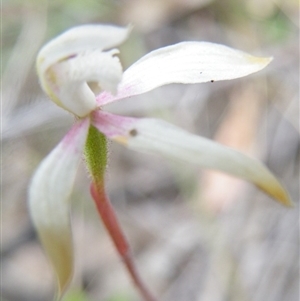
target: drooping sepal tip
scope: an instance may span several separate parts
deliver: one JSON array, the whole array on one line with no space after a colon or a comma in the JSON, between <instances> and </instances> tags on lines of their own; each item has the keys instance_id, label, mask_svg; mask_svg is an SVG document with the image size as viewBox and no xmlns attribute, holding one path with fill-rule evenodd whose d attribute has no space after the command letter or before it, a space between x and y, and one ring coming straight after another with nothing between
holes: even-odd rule
<instances>
[{"instance_id":1,"label":"drooping sepal tip","mask_svg":"<svg viewBox=\"0 0 300 301\"><path fill-rule=\"evenodd\" d=\"M291 199L289 195L282 185L275 179L275 181L272 181L263 185L262 185L259 183L256 184L257 187L274 199L283 205L289 207L294 207L294 204Z\"/></svg>"},{"instance_id":2,"label":"drooping sepal tip","mask_svg":"<svg viewBox=\"0 0 300 301\"><path fill-rule=\"evenodd\" d=\"M73 274L73 248L69 209L70 205L69 199L73 186L76 174L77 168L81 159L89 125L89 119L84 119L75 124L63 139L41 163L35 173L32 179L29 190L29 208L32 219L46 253L56 273L58 284L58 299L62 297L70 282Z\"/></svg>"}]
</instances>

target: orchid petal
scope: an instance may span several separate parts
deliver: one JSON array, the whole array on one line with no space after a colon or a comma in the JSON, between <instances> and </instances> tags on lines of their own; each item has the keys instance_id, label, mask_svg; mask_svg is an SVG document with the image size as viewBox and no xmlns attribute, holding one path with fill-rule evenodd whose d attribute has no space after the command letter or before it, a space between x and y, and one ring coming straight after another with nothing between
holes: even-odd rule
<instances>
[{"instance_id":1,"label":"orchid petal","mask_svg":"<svg viewBox=\"0 0 300 301\"><path fill-rule=\"evenodd\" d=\"M216 169L244 179L252 182L269 195L280 202L285 205L292 205L285 190L278 181L262 163L234 150L202 137L196 136L163 121L152 119L141 119L124 117L96 111L93 115L93 123L95 127L109 138L127 146L128 148L144 152L159 154L171 158L182 160L189 163L198 165L203 168Z\"/></svg>"},{"instance_id":2,"label":"orchid petal","mask_svg":"<svg viewBox=\"0 0 300 301\"><path fill-rule=\"evenodd\" d=\"M110 51L106 52L97 51L85 52L72 59L63 61L62 63L58 64L61 73L60 76L63 83L65 79L68 82L99 82L101 85L103 90L108 90L115 93L117 89L117 86L121 80L123 71L119 58L113 55L120 53L115 49Z\"/></svg>"},{"instance_id":3,"label":"orchid petal","mask_svg":"<svg viewBox=\"0 0 300 301\"><path fill-rule=\"evenodd\" d=\"M79 117L83 117L87 115L92 111L96 109L97 105L93 90L102 88L103 89L115 93L118 85L122 77L122 67L120 63L119 58L114 56L118 51L116 49L108 52L95 51L89 52L85 52L71 59L63 61L52 66L46 74L51 74L51 78L56 80L49 80L44 82L44 86L48 86L48 90L52 91L56 103Z\"/></svg>"},{"instance_id":4,"label":"orchid petal","mask_svg":"<svg viewBox=\"0 0 300 301\"><path fill-rule=\"evenodd\" d=\"M37 60L37 64L39 73L43 73L52 65L57 62L68 58L81 52L95 50L93 49L102 50L106 50L115 47L125 41L131 29L130 27L119 27L111 25L89 24L72 28L66 31L46 44L39 52Z\"/></svg>"},{"instance_id":5,"label":"orchid petal","mask_svg":"<svg viewBox=\"0 0 300 301\"><path fill-rule=\"evenodd\" d=\"M32 179L29 192L29 207L32 218L42 243L50 259L57 274L60 294L65 290L71 278L73 271L73 251L69 212L69 204L68 200L71 192L75 177L77 168L79 163L86 138L89 125L89 119L84 119L79 123L75 124L65 137L41 163Z\"/></svg>"},{"instance_id":6,"label":"orchid petal","mask_svg":"<svg viewBox=\"0 0 300 301\"><path fill-rule=\"evenodd\" d=\"M271 58L254 57L244 52L230 48L226 46L207 42L184 42L161 48L153 51L143 57L131 66L124 72L122 80L119 86L117 95L112 95L105 91L96 98L99 105L103 105L119 99L144 93L161 86L173 83L191 84L222 80L227 80L242 77L258 71L265 67L271 60Z\"/></svg>"},{"instance_id":7,"label":"orchid petal","mask_svg":"<svg viewBox=\"0 0 300 301\"><path fill-rule=\"evenodd\" d=\"M126 39L130 29L113 26L101 25L84 25L69 30L62 34L45 45L40 51L37 58L37 69L42 88L56 104L76 115L80 117L86 116L97 107L95 93L99 93L100 87L112 93L115 93L122 76L122 67L118 58L114 56L119 51L115 49L105 52L102 51L115 46L121 43Z\"/></svg>"}]
</instances>

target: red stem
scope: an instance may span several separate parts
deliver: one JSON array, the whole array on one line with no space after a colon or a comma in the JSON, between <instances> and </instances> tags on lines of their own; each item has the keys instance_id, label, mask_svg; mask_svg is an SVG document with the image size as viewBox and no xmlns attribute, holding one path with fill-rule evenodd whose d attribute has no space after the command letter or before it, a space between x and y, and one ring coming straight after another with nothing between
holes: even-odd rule
<instances>
[{"instance_id":1,"label":"red stem","mask_svg":"<svg viewBox=\"0 0 300 301\"><path fill-rule=\"evenodd\" d=\"M105 193L103 185L99 186L93 183L91 185L91 194L95 202L98 211L104 224L112 239L118 252L122 259L132 279L136 286L139 290L145 301L158 301L148 290L142 281L135 267L130 250L129 245L123 232L121 228L114 210L110 202Z\"/></svg>"}]
</instances>

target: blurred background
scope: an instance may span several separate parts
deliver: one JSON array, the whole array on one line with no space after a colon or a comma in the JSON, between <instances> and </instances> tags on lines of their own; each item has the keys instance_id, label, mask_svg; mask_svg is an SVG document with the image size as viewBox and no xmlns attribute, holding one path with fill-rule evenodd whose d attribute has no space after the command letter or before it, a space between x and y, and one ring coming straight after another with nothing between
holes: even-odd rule
<instances>
[{"instance_id":1,"label":"blurred background","mask_svg":"<svg viewBox=\"0 0 300 301\"><path fill-rule=\"evenodd\" d=\"M128 41L121 46L120 58L125 69L136 60L153 49L183 41L208 41L220 43L257 55L274 57L273 61L265 70L242 79L198 85L172 85L158 89L145 95L118 102L104 108L109 111L125 115L155 117L164 119L189 131L215 140L262 160L286 187L295 203L295 208L285 208L272 200L252 185L220 173L200 170L196 167L130 151L114 143L110 144L107 189L129 240L141 275L153 292L163 301L299 301L299 295L299 82L299 2L294 0L82 0L64 1L2 0L2 111L1 252L1 301L35 301L52 300L55 286L55 278L36 236L27 212L27 191L30 178L39 163L61 139L73 122L73 117L56 106L42 93L35 71L35 58L38 50L45 42L70 27L86 23L109 23L121 25L134 24L133 31ZM97 215L89 193L89 181L84 165L79 170L72 198L72 214L76 259L76 274L70 291L63 301L133 301L142 300L134 288Z\"/></svg>"}]
</instances>

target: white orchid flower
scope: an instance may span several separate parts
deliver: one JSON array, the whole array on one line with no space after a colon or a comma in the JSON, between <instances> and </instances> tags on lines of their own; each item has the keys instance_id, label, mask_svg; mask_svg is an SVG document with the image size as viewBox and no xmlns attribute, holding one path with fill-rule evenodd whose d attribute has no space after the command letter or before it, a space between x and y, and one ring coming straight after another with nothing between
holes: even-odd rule
<instances>
[{"instance_id":1,"label":"white orchid flower","mask_svg":"<svg viewBox=\"0 0 300 301\"><path fill-rule=\"evenodd\" d=\"M55 103L76 116L76 122L67 135L41 163L32 180L29 193L29 202L31 215L38 233L58 276L60 295L66 288L71 278L73 270L73 257L69 210L69 199L78 165L85 149L86 162L93 181L91 192L103 221L134 280L146 300L156 300L146 292L132 268L133 263L128 255L128 246L118 224L112 208L105 195L103 182L106 165L106 137L134 150L162 155L195 164L202 168L217 169L252 182L258 187L275 199L285 205L291 205L288 195L282 186L263 164L254 159L204 138L191 134L164 121L146 118L141 119L115 115L104 111L104 105L127 97L144 93L161 86L173 83L191 84L239 78L261 70L270 62L271 58L259 58L225 46L206 42L185 42L161 48L151 52L140 59L123 73L121 64L117 56L119 50L113 49L127 38L130 29L107 25L85 25L70 29L48 43L40 50L37 60L37 69L41 84L44 90Z\"/></svg>"}]
</instances>

